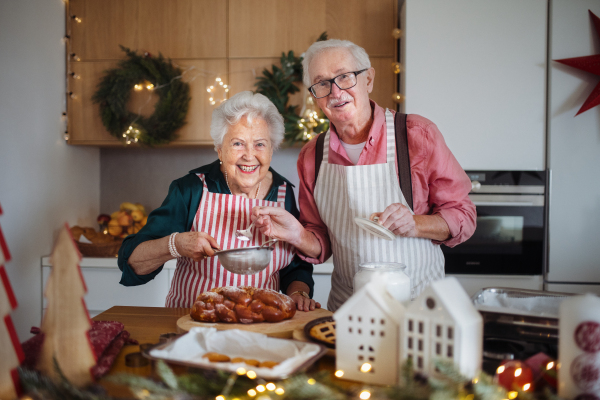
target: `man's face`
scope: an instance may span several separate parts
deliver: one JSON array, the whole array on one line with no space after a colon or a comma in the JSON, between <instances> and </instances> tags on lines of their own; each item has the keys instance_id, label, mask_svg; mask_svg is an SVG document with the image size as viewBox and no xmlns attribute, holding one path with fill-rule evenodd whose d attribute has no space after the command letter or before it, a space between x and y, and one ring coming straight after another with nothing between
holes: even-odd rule
<instances>
[{"instance_id":1,"label":"man's face","mask_svg":"<svg viewBox=\"0 0 600 400\"><path fill-rule=\"evenodd\" d=\"M371 111L369 97L373 87L374 69L371 68L357 76L357 84L350 89L340 90L335 83L332 84L331 93L327 96L315 100L328 119L336 126L341 126L350 123L359 123L361 118L370 118ZM310 62L309 71L311 85L327 79L331 79L346 72L356 71L356 63L350 51L344 48L327 49L318 55Z\"/></svg>"}]
</instances>

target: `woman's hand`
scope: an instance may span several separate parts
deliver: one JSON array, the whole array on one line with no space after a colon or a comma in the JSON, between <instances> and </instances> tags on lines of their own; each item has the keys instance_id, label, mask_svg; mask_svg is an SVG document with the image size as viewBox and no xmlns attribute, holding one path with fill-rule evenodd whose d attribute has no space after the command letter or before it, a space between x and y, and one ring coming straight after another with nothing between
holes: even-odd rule
<instances>
[{"instance_id":1,"label":"woman's hand","mask_svg":"<svg viewBox=\"0 0 600 400\"><path fill-rule=\"evenodd\" d=\"M300 232L304 229L297 219L285 209L278 207L254 207L252 210L252 220L255 221L255 228L259 229L261 233L269 237L278 239L293 244L299 242L300 238Z\"/></svg>"},{"instance_id":2,"label":"woman's hand","mask_svg":"<svg viewBox=\"0 0 600 400\"><path fill-rule=\"evenodd\" d=\"M316 309L317 308L321 308L321 304L313 299L310 299L305 297L300 294L297 293L290 296L294 301L296 304L297 310L302 311L312 311Z\"/></svg>"},{"instance_id":3,"label":"woman's hand","mask_svg":"<svg viewBox=\"0 0 600 400\"><path fill-rule=\"evenodd\" d=\"M201 261L205 258L214 256L215 250L220 250L220 247L214 238L208 234L203 232L184 232L175 236L175 245L177 250L181 256L190 258L196 261Z\"/></svg>"},{"instance_id":4,"label":"woman's hand","mask_svg":"<svg viewBox=\"0 0 600 400\"><path fill-rule=\"evenodd\" d=\"M368 218L373 221L375 217L379 218L378 223L393 232L395 235L405 237L418 237L418 231L415 220L409 209L405 206L399 203L393 203L387 207L383 212L374 213Z\"/></svg>"}]
</instances>

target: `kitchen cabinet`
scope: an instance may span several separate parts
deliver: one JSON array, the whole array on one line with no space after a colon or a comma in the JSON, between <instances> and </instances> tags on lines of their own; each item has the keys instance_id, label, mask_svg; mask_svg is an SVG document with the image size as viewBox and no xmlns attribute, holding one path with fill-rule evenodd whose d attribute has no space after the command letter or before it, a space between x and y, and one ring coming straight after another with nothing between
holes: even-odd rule
<instances>
[{"instance_id":1,"label":"kitchen cabinet","mask_svg":"<svg viewBox=\"0 0 600 400\"><path fill-rule=\"evenodd\" d=\"M404 33L401 51L401 60L405 67L401 80L401 91L406 97L403 111L422 115L435 123L443 134L447 144L463 168L470 170L545 170L545 132L547 0L516 0L494 1L466 0L406 0L402 9L400 23Z\"/></svg>"},{"instance_id":2,"label":"kitchen cabinet","mask_svg":"<svg viewBox=\"0 0 600 400\"><path fill-rule=\"evenodd\" d=\"M397 78L392 69L392 64L397 58L396 40L390 34L397 25L397 0L375 0L368 2L357 0L287 0L232 0L222 1L200 0L72 0L68 4L67 30L70 38L67 45L68 59L67 65L68 93L68 143L76 145L121 146L121 142L108 133L101 122L98 105L93 103L91 98L105 71L116 66L124 56L118 45L154 55L162 54L185 72L182 80L190 83L191 99L186 125L178 131L179 138L167 146L174 147L181 146L214 145L210 133L210 118L216 105L211 105L206 90L220 76L231 88L230 95L245 90L255 90L256 77L266 68L278 63L282 52L293 50L296 55L301 55L325 30L331 38L351 39L366 49L377 72L377 83L371 97L382 106L393 108L392 94L397 91ZM148 116L153 113L157 96L143 89L143 98L128 102L128 110ZM302 104L303 93L292 97L293 104Z\"/></svg>"},{"instance_id":3,"label":"kitchen cabinet","mask_svg":"<svg viewBox=\"0 0 600 400\"><path fill-rule=\"evenodd\" d=\"M116 305L127 306L163 307L169 290L175 267L175 260L168 261L161 272L151 281L144 285L130 287L126 287L120 284L121 272L118 267L116 258L90 258L84 257L79 264L87 289L85 300L90 316L92 317ZM42 285L42 316L46 306L46 300L43 293L51 268L49 257L43 257L41 263Z\"/></svg>"}]
</instances>

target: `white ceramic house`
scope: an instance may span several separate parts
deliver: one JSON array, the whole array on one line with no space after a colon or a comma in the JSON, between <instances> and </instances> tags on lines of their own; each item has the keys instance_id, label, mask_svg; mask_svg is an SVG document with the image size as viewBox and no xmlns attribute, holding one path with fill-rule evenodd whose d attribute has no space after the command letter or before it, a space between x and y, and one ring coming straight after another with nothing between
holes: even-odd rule
<instances>
[{"instance_id":1,"label":"white ceramic house","mask_svg":"<svg viewBox=\"0 0 600 400\"><path fill-rule=\"evenodd\" d=\"M428 374L435 374L434 359L448 359L453 361L463 375L473 377L480 371L482 361L483 319L456 278L449 277L435 282L426 288L420 294L406 309L402 323L400 342L400 363L403 364L408 357L412 359L415 370Z\"/></svg>"},{"instance_id":2,"label":"white ceramic house","mask_svg":"<svg viewBox=\"0 0 600 400\"><path fill-rule=\"evenodd\" d=\"M364 286L344 303L334 314L336 325L336 369L344 371L343 379L346 379L376 384L397 384L399 375L399 338L400 324L404 310L404 306L390 295L385 288L374 281ZM360 370L366 367L365 363L371 366L367 373Z\"/></svg>"}]
</instances>

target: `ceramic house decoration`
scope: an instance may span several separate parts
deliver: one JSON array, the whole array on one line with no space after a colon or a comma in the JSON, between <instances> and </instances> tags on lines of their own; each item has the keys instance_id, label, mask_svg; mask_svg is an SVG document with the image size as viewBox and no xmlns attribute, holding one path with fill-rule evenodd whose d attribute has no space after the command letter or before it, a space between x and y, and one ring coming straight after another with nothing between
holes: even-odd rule
<instances>
[{"instance_id":1,"label":"ceramic house decoration","mask_svg":"<svg viewBox=\"0 0 600 400\"><path fill-rule=\"evenodd\" d=\"M344 379L352 380L375 384L396 384L399 376L399 366L398 362L399 352L399 333L401 317L404 311L404 306L390 295L382 285L377 282L372 282L367 284L346 301L334 314L336 325L336 369L344 371Z\"/></svg>"},{"instance_id":2,"label":"ceramic house decoration","mask_svg":"<svg viewBox=\"0 0 600 400\"><path fill-rule=\"evenodd\" d=\"M411 304L407 306L402 325L400 341L400 363L403 364L408 359L412 359L414 370L430 375L435 374L435 368L433 360L438 359L452 360L461 373L468 377L473 377L480 371L482 359L483 321L481 316L456 278L450 277L434 282L421 293Z\"/></svg>"}]
</instances>

